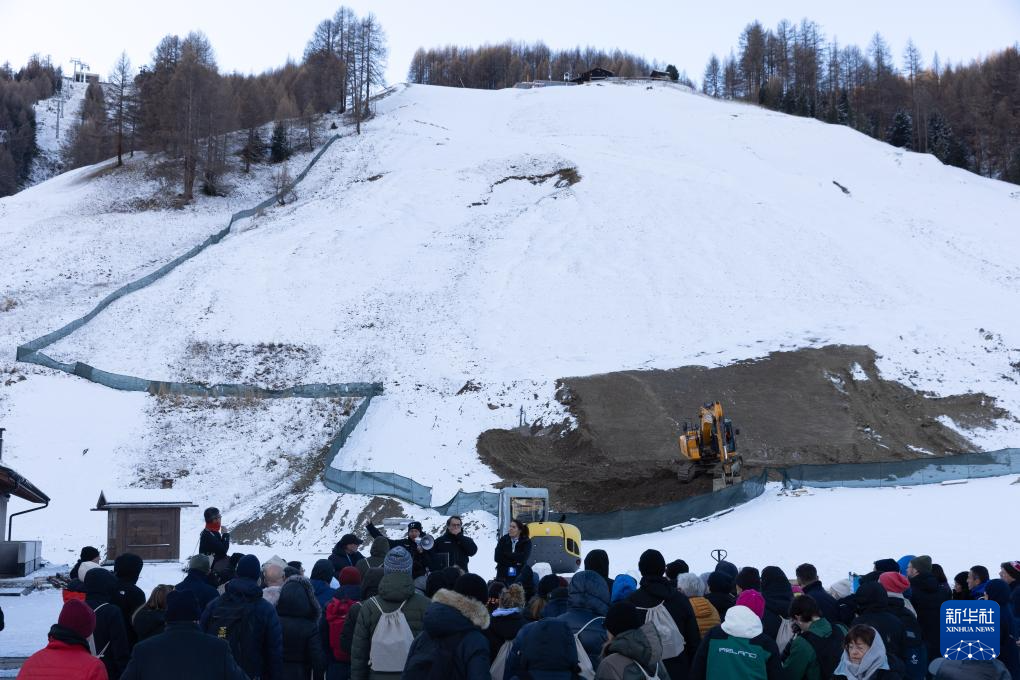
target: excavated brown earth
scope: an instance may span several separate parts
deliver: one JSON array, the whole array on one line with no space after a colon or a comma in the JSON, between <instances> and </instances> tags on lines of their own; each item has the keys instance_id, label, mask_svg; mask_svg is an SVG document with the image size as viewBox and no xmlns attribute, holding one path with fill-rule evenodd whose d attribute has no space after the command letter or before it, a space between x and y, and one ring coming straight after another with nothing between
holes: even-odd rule
<instances>
[{"instance_id":1,"label":"excavated brown earth","mask_svg":"<svg viewBox=\"0 0 1020 680\"><path fill-rule=\"evenodd\" d=\"M669 370L629 371L561 379L557 396L578 420L576 429L559 426L485 431L476 442L480 458L505 480L548 488L558 510L596 512L653 505L711 491L711 480L701 477L686 486L677 483L673 461L678 457L677 438L682 422L695 419L702 402L719 400L741 434L737 443L750 470L802 463L867 462L926 457L911 446L939 455L975 450L969 441L936 420L942 415L967 428L986 426L1009 415L990 396L974 394L935 398L879 376L872 348L857 346L831 346L770 354L767 358L716 368L690 366ZM854 379L854 364L858 364L868 379Z\"/></svg>"}]
</instances>

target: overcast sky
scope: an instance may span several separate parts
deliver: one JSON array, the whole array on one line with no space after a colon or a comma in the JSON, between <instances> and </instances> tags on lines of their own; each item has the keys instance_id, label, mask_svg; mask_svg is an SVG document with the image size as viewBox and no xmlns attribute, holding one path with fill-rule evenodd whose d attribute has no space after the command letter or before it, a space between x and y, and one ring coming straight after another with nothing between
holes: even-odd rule
<instances>
[{"instance_id":1,"label":"overcast sky","mask_svg":"<svg viewBox=\"0 0 1020 680\"><path fill-rule=\"evenodd\" d=\"M388 82L404 81L411 56L417 47L450 44L473 45L511 40L542 40L555 49L587 44L605 48L618 47L664 63L673 63L699 81L710 53L726 54L735 45L741 29L755 17L771 27L784 17L796 22L806 16L821 24L827 38L865 46L875 30L884 34L899 64L906 39L911 36L929 63L935 50L943 61L969 61L1020 41L1020 0L971 0L963 5L954 2L952 12L940 10L938 2L871 0L835 3L812 0L774 0L767 3L750 0L611 2L600 0L512 0L508 1L420 0L354 0L345 3L359 15L374 11L387 33L390 52L387 71ZM135 68L147 63L161 36L200 29L210 37L221 71L257 72L283 64L288 57L298 60L318 21L332 15L340 3L328 0L178 0L156 3L121 0L93 0L73 3L60 0L42 5L26 0L0 0L0 62L9 61L16 69L34 52L47 55L70 71L69 60L77 56L105 77L121 50L126 50Z\"/></svg>"}]
</instances>

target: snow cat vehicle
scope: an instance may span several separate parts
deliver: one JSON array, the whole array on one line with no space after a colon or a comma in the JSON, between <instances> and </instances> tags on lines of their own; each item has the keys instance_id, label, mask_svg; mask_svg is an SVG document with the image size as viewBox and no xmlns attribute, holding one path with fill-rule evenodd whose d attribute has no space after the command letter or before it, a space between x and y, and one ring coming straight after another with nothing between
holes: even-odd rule
<instances>
[{"instance_id":1,"label":"snow cat vehicle","mask_svg":"<svg viewBox=\"0 0 1020 680\"><path fill-rule=\"evenodd\" d=\"M689 422L685 422L678 442L681 456L677 461L677 478L682 483L689 483L699 474L711 474L713 478L713 492L741 482L742 457L738 455L736 437L741 432L734 428L732 421L724 416L722 404L717 401L705 403L701 408L696 426L692 427Z\"/></svg>"},{"instance_id":2,"label":"snow cat vehicle","mask_svg":"<svg viewBox=\"0 0 1020 680\"><path fill-rule=\"evenodd\" d=\"M558 574L573 573L582 565L580 531L576 526L559 521L550 521L549 494L547 489L511 486L501 489L499 493L497 540L508 532L511 520L516 519L527 525L532 546L529 566L542 562L550 564L553 572Z\"/></svg>"}]
</instances>

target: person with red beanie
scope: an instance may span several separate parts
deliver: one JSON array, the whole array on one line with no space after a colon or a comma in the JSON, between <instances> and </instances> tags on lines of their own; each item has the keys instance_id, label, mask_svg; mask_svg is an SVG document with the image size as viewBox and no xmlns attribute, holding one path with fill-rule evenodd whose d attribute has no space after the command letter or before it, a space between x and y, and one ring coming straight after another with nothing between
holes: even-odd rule
<instances>
[{"instance_id":1,"label":"person with red beanie","mask_svg":"<svg viewBox=\"0 0 1020 680\"><path fill-rule=\"evenodd\" d=\"M23 680L109 680L104 664L90 653L88 638L93 634L96 623L96 616L90 607L82 601L74 599L64 603L56 624L49 630L47 646L27 659L16 678Z\"/></svg>"}]
</instances>

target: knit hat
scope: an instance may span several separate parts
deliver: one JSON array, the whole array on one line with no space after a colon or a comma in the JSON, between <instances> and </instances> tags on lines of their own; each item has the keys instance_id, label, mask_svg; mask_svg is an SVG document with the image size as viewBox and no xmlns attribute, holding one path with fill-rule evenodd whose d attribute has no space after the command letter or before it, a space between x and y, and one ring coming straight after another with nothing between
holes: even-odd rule
<instances>
[{"instance_id":1,"label":"knit hat","mask_svg":"<svg viewBox=\"0 0 1020 680\"><path fill-rule=\"evenodd\" d=\"M874 571L881 573L886 572L899 572L899 564L892 558L878 559L874 563ZM929 571L930 569L930 557L929 559Z\"/></svg>"},{"instance_id":2,"label":"knit hat","mask_svg":"<svg viewBox=\"0 0 1020 680\"><path fill-rule=\"evenodd\" d=\"M910 566L914 567L914 569L923 574L930 573L932 569L932 558L927 555L920 555L909 561ZM877 569L877 562L876 567Z\"/></svg>"},{"instance_id":3,"label":"knit hat","mask_svg":"<svg viewBox=\"0 0 1020 680\"><path fill-rule=\"evenodd\" d=\"M165 618L166 622L191 622L198 621L202 613L195 593L189 590L180 591L174 590L166 594L166 613Z\"/></svg>"},{"instance_id":4,"label":"knit hat","mask_svg":"<svg viewBox=\"0 0 1020 680\"><path fill-rule=\"evenodd\" d=\"M340 585L361 585L361 572L355 567L349 566L343 568L340 572L338 582L339 580Z\"/></svg>"},{"instance_id":5,"label":"knit hat","mask_svg":"<svg viewBox=\"0 0 1020 680\"><path fill-rule=\"evenodd\" d=\"M727 574L732 580L735 580L738 574L738 568L734 564L724 560L718 562L714 570L720 572Z\"/></svg>"},{"instance_id":6,"label":"knit hat","mask_svg":"<svg viewBox=\"0 0 1020 680\"><path fill-rule=\"evenodd\" d=\"M247 578L255 580L259 578L261 567L259 560L255 555L244 555L237 564L235 571L236 577Z\"/></svg>"},{"instance_id":7,"label":"knit hat","mask_svg":"<svg viewBox=\"0 0 1020 680\"><path fill-rule=\"evenodd\" d=\"M638 565L640 574L643 576L661 577L665 572L666 564L663 555L659 551L652 549L648 549L641 554Z\"/></svg>"},{"instance_id":8,"label":"knit hat","mask_svg":"<svg viewBox=\"0 0 1020 680\"><path fill-rule=\"evenodd\" d=\"M100 552L94 547L90 546L86 546L81 549L80 553L80 557L81 561L91 561L100 556Z\"/></svg>"},{"instance_id":9,"label":"knit hat","mask_svg":"<svg viewBox=\"0 0 1020 680\"><path fill-rule=\"evenodd\" d=\"M67 629L84 639L93 634L96 624L96 617L91 607L81 600L71 599L64 604L59 615L57 625Z\"/></svg>"},{"instance_id":10,"label":"knit hat","mask_svg":"<svg viewBox=\"0 0 1020 680\"><path fill-rule=\"evenodd\" d=\"M475 600L483 604L487 602L488 598L488 591L485 580L476 574L467 573L460 576L457 580L454 587L455 592Z\"/></svg>"},{"instance_id":11,"label":"knit hat","mask_svg":"<svg viewBox=\"0 0 1020 680\"><path fill-rule=\"evenodd\" d=\"M847 597L852 594L852 586L849 579L842 579L831 584L828 589L828 592L834 599L839 600Z\"/></svg>"},{"instance_id":12,"label":"knit hat","mask_svg":"<svg viewBox=\"0 0 1020 680\"><path fill-rule=\"evenodd\" d=\"M707 584L710 593L728 593L732 590L733 584L731 577L724 573L716 571L711 573L708 577Z\"/></svg>"},{"instance_id":13,"label":"knit hat","mask_svg":"<svg viewBox=\"0 0 1020 680\"><path fill-rule=\"evenodd\" d=\"M645 618L631 602L627 601L620 601L611 605L608 610L604 623L605 629L615 637L627 631L640 628L643 624Z\"/></svg>"},{"instance_id":14,"label":"knit hat","mask_svg":"<svg viewBox=\"0 0 1020 680\"><path fill-rule=\"evenodd\" d=\"M742 591L736 600L736 605L746 607L756 614L760 620L765 611L765 599L758 591L751 589Z\"/></svg>"},{"instance_id":15,"label":"knit hat","mask_svg":"<svg viewBox=\"0 0 1020 680\"><path fill-rule=\"evenodd\" d=\"M904 593L910 586L908 579L898 572L884 572L879 577L879 582L885 589L889 593Z\"/></svg>"},{"instance_id":16,"label":"knit hat","mask_svg":"<svg viewBox=\"0 0 1020 680\"><path fill-rule=\"evenodd\" d=\"M1013 580L1020 580L1020 561L1013 561L1011 562L1005 562L1001 563L1001 567Z\"/></svg>"},{"instance_id":17,"label":"knit hat","mask_svg":"<svg viewBox=\"0 0 1020 680\"><path fill-rule=\"evenodd\" d=\"M387 554L384 560L383 567L384 574L398 573L411 574L413 567L413 560L411 555L403 546L398 546L391 549Z\"/></svg>"},{"instance_id":18,"label":"knit hat","mask_svg":"<svg viewBox=\"0 0 1020 680\"><path fill-rule=\"evenodd\" d=\"M419 531L419 532L423 532L423 524L419 521L411 521L407 526L408 531L415 529Z\"/></svg>"},{"instance_id":19,"label":"knit hat","mask_svg":"<svg viewBox=\"0 0 1020 680\"><path fill-rule=\"evenodd\" d=\"M739 572L735 581L735 585L744 591L749 590L761 591L761 578L758 569L754 567L744 567Z\"/></svg>"},{"instance_id":20,"label":"knit hat","mask_svg":"<svg viewBox=\"0 0 1020 680\"><path fill-rule=\"evenodd\" d=\"M195 570L207 574L210 572L210 561L208 556L199 554L194 556L189 559L188 570Z\"/></svg>"},{"instance_id":21,"label":"knit hat","mask_svg":"<svg viewBox=\"0 0 1020 680\"><path fill-rule=\"evenodd\" d=\"M541 578L538 585L538 595L544 599L548 599L550 593L555 589L560 587L559 576L552 574Z\"/></svg>"}]
</instances>

